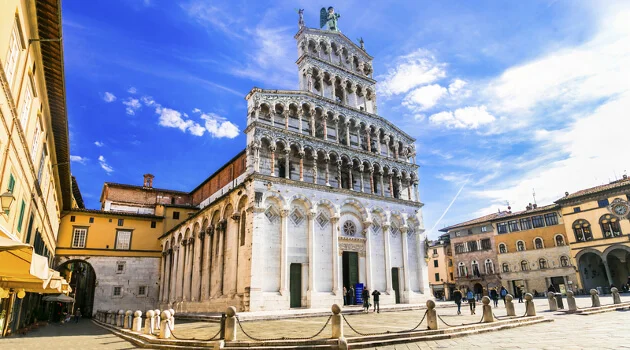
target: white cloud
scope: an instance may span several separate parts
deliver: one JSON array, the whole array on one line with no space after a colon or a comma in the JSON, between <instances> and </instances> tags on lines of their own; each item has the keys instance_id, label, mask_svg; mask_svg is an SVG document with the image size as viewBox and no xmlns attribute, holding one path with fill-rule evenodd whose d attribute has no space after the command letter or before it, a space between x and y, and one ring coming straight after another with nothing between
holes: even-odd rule
<instances>
[{"instance_id":1,"label":"white cloud","mask_svg":"<svg viewBox=\"0 0 630 350\"><path fill-rule=\"evenodd\" d=\"M104 143L99 141L95 141L94 144L98 147L103 147L104 145Z\"/></svg>"},{"instance_id":2,"label":"white cloud","mask_svg":"<svg viewBox=\"0 0 630 350\"><path fill-rule=\"evenodd\" d=\"M168 108L159 108L155 110L159 115L159 125L167 127L176 128L180 129L183 133L187 131L191 134L197 136L202 136L206 130L202 126L192 120L188 119L188 116L179 112L179 111Z\"/></svg>"},{"instance_id":3,"label":"white cloud","mask_svg":"<svg viewBox=\"0 0 630 350\"><path fill-rule=\"evenodd\" d=\"M86 164L86 163L88 160L88 158L74 155L71 155L70 158L71 162L76 162L82 164Z\"/></svg>"},{"instance_id":4,"label":"white cloud","mask_svg":"<svg viewBox=\"0 0 630 350\"><path fill-rule=\"evenodd\" d=\"M123 101L123 103L126 107L126 113L129 115L134 115L137 110L141 108L141 105L139 100L134 98L128 98L127 100Z\"/></svg>"},{"instance_id":5,"label":"white cloud","mask_svg":"<svg viewBox=\"0 0 630 350\"><path fill-rule=\"evenodd\" d=\"M114 169L107 163L105 158L103 157L105 156L100 155L98 159L101 167L107 174L114 172Z\"/></svg>"},{"instance_id":6,"label":"white cloud","mask_svg":"<svg viewBox=\"0 0 630 350\"><path fill-rule=\"evenodd\" d=\"M198 108L194 108L192 112L195 113L201 113L201 110Z\"/></svg>"},{"instance_id":7,"label":"white cloud","mask_svg":"<svg viewBox=\"0 0 630 350\"><path fill-rule=\"evenodd\" d=\"M379 92L386 97L408 92L415 87L431 83L446 76L445 69L446 65L437 61L436 57L428 51L423 49L419 49L411 54L399 57L394 64L394 67L389 70L387 74L379 78L381 81L378 86Z\"/></svg>"},{"instance_id":8,"label":"white cloud","mask_svg":"<svg viewBox=\"0 0 630 350\"><path fill-rule=\"evenodd\" d=\"M143 96L141 99L142 103L149 107L159 107L159 106L151 96Z\"/></svg>"},{"instance_id":9,"label":"white cloud","mask_svg":"<svg viewBox=\"0 0 630 350\"><path fill-rule=\"evenodd\" d=\"M137 93L137 89L135 87L131 87L126 91L131 94L135 94Z\"/></svg>"},{"instance_id":10,"label":"white cloud","mask_svg":"<svg viewBox=\"0 0 630 350\"><path fill-rule=\"evenodd\" d=\"M104 101L108 103L112 102L116 100L116 96L112 93L109 92L105 92L103 98Z\"/></svg>"},{"instance_id":11,"label":"white cloud","mask_svg":"<svg viewBox=\"0 0 630 350\"><path fill-rule=\"evenodd\" d=\"M216 138L233 138L237 137L240 133L238 126L213 113L205 113L201 115L201 118L205 120L205 127L212 136Z\"/></svg>"},{"instance_id":12,"label":"white cloud","mask_svg":"<svg viewBox=\"0 0 630 350\"><path fill-rule=\"evenodd\" d=\"M403 105L418 111L429 109L436 105L436 104L443 96L447 94L447 89L437 84L433 84L420 87L415 89L408 94L403 101Z\"/></svg>"},{"instance_id":13,"label":"white cloud","mask_svg":"<svg viewBox=\"0 0 630 350\"><path fill-rule=\"evenodd\" d=\"M430 122L434 124L446 126L447 128L464 129L477 129L479 126L489 124L496 120L496 118L488 112L486 106L472 106L457 109L453 112L449 111L440 112L429 117Z\"/></svg>"},{"instance_id":14,"label":"white cloud","mask_svg":"<svg viewBox=\"0 0 630 350\"><path fill-rule=\"evenodd\" d=\"M238 32L238 28L242 27L243 18L238 18L233 16L234 12L227 6L227 10L223 9L215 3L211 3L199 0L194 0L180 6L187 12L187 14L198 22L212 29L222 32L230 37L242 39L243 35Z\"/></svg>"},{"instance_id":15,"label":"white cloud","mask_svg":"<svg viewBox=\"0 0 630 350\"><path fill-rule=\"evenodd\" d=\"M455 79L451 84L449 84L448 90L449 94L454 95L458 93L463 87L467 85L467 82L463 80L459 79Z\"/></svg>"}]
</instances>

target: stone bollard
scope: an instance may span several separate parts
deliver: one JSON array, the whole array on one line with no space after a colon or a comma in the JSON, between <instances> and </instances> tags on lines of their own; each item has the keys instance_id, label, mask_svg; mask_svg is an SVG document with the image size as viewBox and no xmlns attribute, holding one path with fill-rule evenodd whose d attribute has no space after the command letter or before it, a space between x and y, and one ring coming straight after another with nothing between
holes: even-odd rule
<instances>
[{"instance_id":1,"label":"stone bollard","mask_svg":"<svg viewBox=\"0 0 630 350\"><path fill-rule=\"evenodd\" d=\"M163 310L161 316L161 326L160 328L159 339L169 339L171 336L170 328L167 324L170 317L170 312L167 310Z\"/></svg>"},{"instance_id":2,"label":"stone bollard","mask_svg":"<svg viewBox=\"0 0 630 350\"><path fill-rule=\"evenodd\" d=\"M148 310L145 315L146 316L145 323L144 333L150 335L154 334L153 333L155 328L154 324L155 320L155 312L152 310Z\"/></svg>"},{"instance_id":3,"label":"stone bollard","mask_svg":"<svg viewBox=\"0 0 630 350\"><path fill-rule=\"evenodd\" d=\"M169 318L171 330L174 330L175 326L175 318L174 320L175 310L173 309L169 309L170 315L170 320Z\"/></svg>"},{"instance_id":4,"label":"stone bollard","mask_svg":"<svg viewBox=\"0 0 630 350\"><path fill-rule=\"evenodd\" d=\"M125 311L121 309L121 310L118 311L117 317L116 326L121 327L123 326L123 322L124 314Z\"/></svg>"},{"instance_id":5,"label":"stone bollard","mask_svg":"<svg viewBox=\"0 0 630 350\"><path fill-rule=\"evenodd\" d=\"M429 300L426 302L427 310L426 318L427 320L427 329L432 330L437 330L438 328L437 315L435 308L435 303L433 300Z\"/></svg>"},{"instance_id":6,"label":"stone bollard","mask_svg":"<svg viewBox=\"0 0 630 350\"><path fill-rule=\"evenodd\" d=\"M592 305L592 307L600 307L601 305L599 297L598 292L596 289L592 289L590 290Z\"/></svg>"},{"instance_id":7,"label":"stone bollard","mask_svg":"<svg viewBox=\"0 0 630 350\"><path fill-rule=\"evenodd\" d=\"M107 323L112 325L116 323L114 321L115 319L115 312L113 310L109 310L108 313Z\"/></svg>"},{"instance_id":8,"label":"stone bollard","mask_svg":"<svg viewBox=\"0 0 630 350\"><path fill-rule=\"evenodd\" d=\"M483 322L486 323L494 322L494 318L491 306L490 305L490 299L487 295L482 298L483 309L482 307L483 317Z\"/></svg>"},{"instance_id":9,"label":"stone bollard","mask_svg":"<svg viewBox=\"0 0 630 350\"><path fill-rule=\"evenodd\" d=\"M341 313L341 309L337 304L333 304L331 308L331 310L333 314L331 319L332 331L332 338L335 339L339 339L344 337L342 317Z\"/></svg>"},{"instance_id":10,"label":"stone bollard","mask_svg":"<svg viewBox=\"0 0 630 350\"><path fill-rule=\"evenodd\" d=\"M155 316L154 329L159 330L161 329L161 312L159 309L155 309L154 312L155 312Z\"/></svg>"},{"instance_id":11,"label":"stone bollard","mask_svg":"<svg viewBox=\"0 0 630 350\"><path fill-rule=\"evenodd\" d=\"M142 330L142 311L138 310L134 313L134 317L132 323L132 330L136 332L141 332Z\"/></svg>"},{"instance_id":12,"label":"stone bollard","mask_svg":"<svg viewBox=\"0 0 630 350\"><path fill-rule=\"evenodd\" d=\"M531 293L526 293L525 296L526 302L525 300L526 312L526 316L536 316L535 306L533 301L533 297Z\"/></svg>"},{"instance_id":13,"label":"stone bollard","mask_svg":"<svg viewBox=\"0 0 630 350\"><path fill-rule=\"evenodd\" d=\"M576 299L575 301L574 293L570 290L566 292L567 298L567 303L569 311L570 312L576 312L577 310Z\"/></svg>"},{"instance_id":14,"label":"stone bollard","mask_svg":"<svg viewBox=\"0 0 630 350\"><path fill-rule=\"evenodd\" d=\"M616 287L612 287L614 288L611 288L611 291L613 299L613 304L620 304L621 302L620 295L618 290Z\"/></svg>"},{"instance_id":15,"label":"stone bollard","mask_svg":"<svg viewBox=\"0 0 630 350\"><path fill-rule=\"evenodd\" d=\"M512 301L513 300L513 296L511 294L507 294L505 298L505 304L507 316L516 316L515 309L514 305Z\"/></svg>"},{"instance_id":16,"label":"stone bollard","mask_svg":"<svg viewBox=\"0 0 630 350\"><path fill-rule=\"evenodd\" d=\"M128 329L131 328L131 324L130 320L131 316L133 313L131 310L127 310L125 313L123 323L123 327L124 329Z\"/></svg>"},{"instance_id":17,"label":"stone bollard","mask_svg":"<svg viewBox=\"0 0 630 350\"><path fill-rule=\"evenodd\" d=\"M557 311L558 309L557 303L555 297L555 293L553 292L548 292L547 296L548 300L549 306L550 311Z\"/></svg>"},{"instance_id":18,"label":"stone bollard","mask_svg":"<svg viewBox=\"0 0 630 350\"><path fill-rule=\"evenodd\" d=\"M225 328L225 336L224 341L236 341L236 310L233 306L229 306L226 311Z\"/></svg>"}]
</instances>

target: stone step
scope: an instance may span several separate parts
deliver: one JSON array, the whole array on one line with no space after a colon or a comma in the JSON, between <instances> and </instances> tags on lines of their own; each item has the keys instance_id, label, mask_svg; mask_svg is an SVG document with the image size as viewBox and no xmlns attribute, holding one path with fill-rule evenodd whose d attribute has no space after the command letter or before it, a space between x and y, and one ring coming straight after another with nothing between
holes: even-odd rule
<instances>
[{"instance_id":1,"label":"stone step","mask_svg":"<svg viewBox=\"0 0 630 350\"><path fill-rule=\"evenodd\" d=\"M605 312L616 311L621 311L630 308L630 302L623 302L625 303L603 305L599 307L594 307L582 308L572 312L568 310L558 310L567 313L582 315L586 316L587 315L597 314Z\"/></svg>"}]
</instances>

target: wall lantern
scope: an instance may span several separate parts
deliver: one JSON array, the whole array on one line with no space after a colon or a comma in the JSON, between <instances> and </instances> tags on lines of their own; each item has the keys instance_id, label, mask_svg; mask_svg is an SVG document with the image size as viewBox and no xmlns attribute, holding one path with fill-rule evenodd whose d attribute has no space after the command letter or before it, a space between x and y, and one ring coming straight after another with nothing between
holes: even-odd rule
<instances>
[{"instance_id":1,"label":"wall lantern","mask_svg":"<svg viewBox=\"0 0 630 350\"><path fill-rule=\"evenodd\" d=\"M2 208L3 211L6 212L10 210L11 205L15 198L14 197L12 193L7 191L1 195L0 196L0 200Z\"/></svg>"}]
</instances>

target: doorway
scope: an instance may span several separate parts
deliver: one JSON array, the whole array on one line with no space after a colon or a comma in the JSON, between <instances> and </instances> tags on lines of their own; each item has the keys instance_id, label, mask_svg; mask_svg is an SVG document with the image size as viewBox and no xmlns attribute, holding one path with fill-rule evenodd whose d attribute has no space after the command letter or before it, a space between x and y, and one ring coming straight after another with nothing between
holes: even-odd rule
<instances>
[{"instance_id":1,"label":"doorway","mask_svg":"<svg viewBox=\"0 0 630 350\"><path fill-rule=\"evenodd\" d=\"M351 286L354 287L356 283L359 283L359 277L358 252L343 252L342 257L342 264L343 284L348 290Z\"/></svg>"},{"instance_id":2,"label":"doorway","mask_svg":"<svg viewBox=\"0 0 630 350\"><path fill-rule=\"evenodd\" d=\"M399 280L399 268L392 268L392 287L394 291L395 295L395 303L398 304L400 303Z\"/></svg>"},{"instance_id":3,"label":"doorway","mask_svg":"<svg viewBox=\"0 0 630 350\"><path fill-rule=\"evenodd\" d=\"M290 266L290 307L293 308L302 307L301 302L302 296L301 298L302 284L302 264L292 263Z\"/></svg>"},{"instance_id":4,"label":"doorway","mask_svg":"<svg viewBox=\"0 0 630 350\"><path fill-rule=\"evenodd\" d=\"M83 317L91 318L94 311L93 309L95 288L96 284L96 275L92 265L83 260L71 260L66 262L65 262L57 268L60 273L68 282L73 292L69 295L75 298L74 309L69 311L74 312L75 309L80 307ZM57 315L55 315L52 321L58 321L55 319Z\"/></svg>"}]
</instances>

